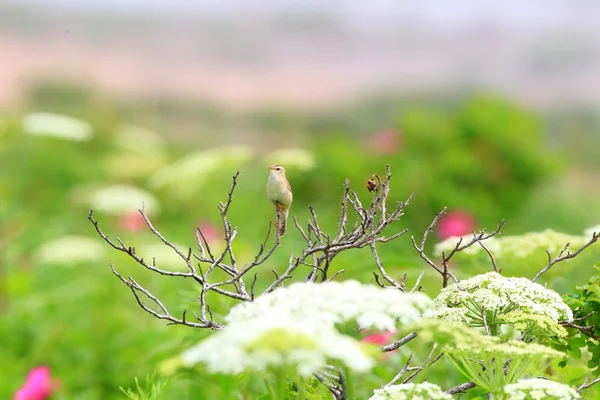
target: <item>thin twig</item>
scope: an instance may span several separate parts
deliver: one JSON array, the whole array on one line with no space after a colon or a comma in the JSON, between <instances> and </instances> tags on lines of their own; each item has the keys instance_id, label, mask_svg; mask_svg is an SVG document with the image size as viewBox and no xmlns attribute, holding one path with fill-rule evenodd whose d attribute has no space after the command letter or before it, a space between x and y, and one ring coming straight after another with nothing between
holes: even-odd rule
<instances>
[{"instance_id":1,"label":"thin twig","mask_svg":"<svg viewBox=\"0 0 600 400\"><path fill-rule=\"evenodd\" d=\"M445 393L452 395L459 393L463 393L470 389L475 388L476 384L470 381L469 381L459 385L451 388L445 391Z\"/></svg>"},{"instance_id":2,"label":"thin twig","mask_svg":"<svg viewBox=\"0 0 600 400\"><path fill-rule=\"evenodd\" d=\"M587 376L584 380L584 381L581 386L578 387L576 391L579 393L580 392L600 382L600 377L599 377L588 383L587 384L588 379Z\"/></svg>"},{"instance_id":3,"label":"thin twig","mask_svg":"<svg viewBox=\"0 0 600 400\"><path fill-rule=\"evenodd\" d=\"M404 345L414 339L417 335L414 331L403 338L397 341L387 345L381 347L382 352L390 352L396 350Z\"/></svg>"},{"instance_id":4,"label":"thin twig","mask_svg":"<svg viewBox=\"0 0 600 400\"><path fill-rule=\"evenodd\" d=\"M600 239L600 232L594 232L591 239L577 250L572 253L568 251L569 243L566 244L556 257L552 258L548 250L546 251L548 258L548 264L532 278L532 282L536 282L540 277L540 276L546 272L554 265L565 260L571 259L579 255L583 251L590 246L595 243ZM563 254L566 252L565 256Z\"/></svg>"}]
</instances>

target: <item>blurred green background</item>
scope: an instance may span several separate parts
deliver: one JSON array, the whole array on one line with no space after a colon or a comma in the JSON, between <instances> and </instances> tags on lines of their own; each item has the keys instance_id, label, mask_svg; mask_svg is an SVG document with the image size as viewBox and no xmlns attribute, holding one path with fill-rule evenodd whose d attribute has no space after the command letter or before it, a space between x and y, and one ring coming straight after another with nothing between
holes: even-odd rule
<instances>
[{"instance_id":1,"label":"blurred green background","mask_svg":"<svg viewBox=\"0 0 600 400\"><path fill-rule=\"evenodd\" d=\"M476 228L493 229L504 218L506 235L551 229L577 235L600 222L600 122L598 100L586 95L581 75L598 77L598 37L568 19L564 40L553 47L551 38L565 26L549 29L533 26L537 45L519 56L527 60L519 78L546 73L546 78L515 91L503 81L477 82L453 76L449 84L429 85L417 78L416 87L400 80L384 88L374 82L343 91L331 82L336 66L347 62L341 53L335 63L315 50L290 71L287 63L251 55L275 47L306 51L302 37L339 38L321 45L345 49L353 43L361 49L353 61L367 77L388 61L379 52L367 60L367 49L389 46L391 38L413 44L398 47L397 75L402 75L402 56L417 44L431 52L450 43L424 28L424 37L408 30L350 36L333 17L348 18L340 9L326 12L264 9L265 22L254 15L248 27L237 10L211 23L206 10L197 11L198 24L188 17L120 10L79 9L69 2L59 2L46 15L38 4L21 6L10 3L0 6L0 49L12 49L0 68L0 81L13 83L0 93L0 350L0 398L9 398L24 380L28 370L44 363L61 383L56 399L122 399L119 387L131 387L165 359L209 333L180 326L169 327L140 310L130 292L110 273L109 261L124 275L133 275L177 313L195 308L198 289L189 281L152 275L99 240L86 216L92 207L105 233L121 239L168 270L185 268L143 225L136 210L143 200L156 227L170 240L185 249L195 245L195 227L209 231L215 248L222 246L218 202L225 200L235 170L241 171L229 218L240 230L234 246L239 263L252 259L274 215L264 191L270 163L284 164L295 195L291 214L304 224L312 204L325 231L336 230L344 178L366 204L370 198L365 182L374 174L384 175L386 163L393 170L391 201L403 200L416 193L404 217L389 233L406 228L418 238L443 206L472 216ZM189 43L192 34L213 38L219 27L226 33L208 50L198 44L198 53L222 52L210 59L218 67L269 65L269 72L284 70L296 87L257 74L255 85L274 96L258 96L244 85L252 74L209 84L201 73L177 76L183 62L180 54L166 53L165 43L146 55L154 36L168 31L168 44ZM409 284L425 269L424 285L431 296L437 295L439 280L417 257L407 235L380 247L380 255L390 274L399 279L406 272ZM190 372L173 377L164 398L204 398L215 389L225 399L236 381ZM589 278L600 251L593 250L545 275L551 287L569 294ZM121 38L139 67L149 63L149 71L161 64L167 75L151 75L141 83L120 69L94 70L96 64L116 60L106 49ZM299 254L304 244L296 229L289 229L281 246L259 270L258 288L266 288L274 270L284 271L290 253ZM352 250L337 257L331 270L345 269L339 279L355 278L368 283L375 268L369 251ZM545 254L530 261L501 266L508 275L533 276L543 265ZM394 357L368 381L375 389L401 367L404 355ZM500 36L505 50L515 46L500 17L495 31L482 34L485 50ZM464 54L455 54L447 61L479 72L490 68ZM437 365L429 380L444 386L460 383L460 378L446 374L444 365ZM489 270L488 264L454 264L460 277ZM233 302L211 296L216 319L222 318ZM239 34L263 24L272 43ZM66 66L62 74L47 64L54 45ZM476 16L457 25L474 29L485 19ZM185 81L183 85L154 91L171 78ZM243 105L222 94L237 93L246 90ZM341 68L342 80L365 82ZM310 79L320 61L329 72ZM466 38L456 33L466 47L478 48L472 37ZM371 25L386 14L385 6L372 16ZM574 369L568 378L579 383L582 371ZM79 73L69 71L74 59L81 61ZM564 93L560 82L572 83L572 92ZM178 22L197 31L173 30ZM319 41L313 38L307 48L319 49ZM130 78L145 89L127 87ZM432 234L428 251L440 239ZM186 81L198 91L185 90ZM70 45L75 53L66 57Z\"/></svg>"}]
</instances>

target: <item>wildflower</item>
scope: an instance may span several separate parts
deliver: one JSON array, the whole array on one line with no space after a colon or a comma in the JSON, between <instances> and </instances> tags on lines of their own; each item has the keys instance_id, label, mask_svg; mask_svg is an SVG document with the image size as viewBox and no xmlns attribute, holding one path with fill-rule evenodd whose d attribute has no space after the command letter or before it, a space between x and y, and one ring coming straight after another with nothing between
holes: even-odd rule
<instances>
[{"instance_id":1,"label":"wildflower","mask_svg":"<svg viewBox=\"0 0 600 400\"><path fill-rule=\"evenodd\" d=\"M286 313L298 320L312 320L327 326L332 326L355 320L360 328L373 328L378 330L395 332L397 323L403 324L418 321L425 310L431 303L430 298L422 293L405 293L398 290L388 290L370 285L363 285L357 281L349 280L341 282L307 283L294 283L284 288L279 288L270 293L261 296L251 303L243 303L233 307L225 320L231 322L239 320Z\"/></svg>"},{"instance_id":2,"label":"wildflower","mask_svg":"<svg viewBox=\"0 0 600 400\"><path fill-rule=\"evenodd\" d=\"M441 388L437 385L426 382L417 384L409 383L389 386L374 391L374 395L369 400L450 400L454 398L451 395L444 393Z\"/></svg>"},{"instance_id":3,"label":"wildflower","mask_svg":"<svg viewBox=\"0 0 600 400\"><path fill-rule=\"evenodd\" d=\"M154 154L161 153L166 141L159 135L145 128L133 125L121 125L118 129L115 144L122 149L129 152L140 152L146 155L150 152Z\"/></svg>"},{"instance_id":4,"label":"wildflower","mask_svg":"<svg viewBox=\"0 0 600 400\"><path fill-rule=\"evenodd\" d=\"M63 115L50 113L38 112L26 114L22 121L22 125L23 131L27 134L35 136L46 136L75 141L88 141L92 139L93 135L92 127L88 122Z\"/></svg>"},{"instance_id":5,"label":"wildflower","mask_svg":"<svg viewBox=\"0 0 600 400\"><path fill-rule=\"evenodd\" d=\"M154 242L150 244L143 244L136 247L136 253L142 258L147 261L151 259L150 264L155 263L156 267L164 270L173 271L189 271L189 268L186 262L171 248L159 242L159 243ZM186 249L187 247L177 243L173 243L176 248L181 249Z\"/></svg>"},{"instance_id":6,"label":"wildflower","mask_svg":"<svg viewBox=\"0 0 600 400\"><path fill-rule=\"evenodd\" d=\"M33 368L29 373L24 384L14 395L13 400L44 400L57 388L57 382L50 378L50 369L46 366L40 366L42 367Z\"/></svg>"},{"instance_id":7,"label":"wildflower","mask_svg":"<svg viewBox=\"0 0 600 400\"><path fill-rule=\"evenodd\" d=\"M122 228L128 231L133 232L137 232L145 229L147 225L142 215L137 211L128 211L119 217L119 222Z\"/></svg>"},{"instance_id":8,"label":"wildflower","mask_svg":"<svg viewBox=\"0 0 600 400\"><path fill-rule=\"evenodd\" d=\"M270 368L293 367L300 376L308 376L326 365L329 360L341 361L353 371L365 372L373 367L374 362L365 349L356 340L338 333L334 328L308 320L299 320L292 318L287 314L278 314L231 322L225 329L214 334L181 354L176 361L179 365L189 367L197 363L204 363L211 373L237 374L247 370L264 371ZM173 361L169 361L162 367L169 369L173 367Z\"/></svg>"},{"instance_id":9,"label":"wildflower","mask_svg":"<svg viewBox=\"0 0 600 400\"><path fill-rule=\"evenodd\" d=\"M121 214L133 211L137 211L143 205L146 212L150 213L154 213L158 212L159 208L158 200L150 193L140 188L127 185L113 185L94 190L89 196L88 200L92 208L98 211L121 215Z\"/></svg>"},{"instance_id":10,"label":"wildflower","mask_svg":"<svg viewBox=\"0 0 600 400\"><path fill-rule=\"evenodd\" d=\"M538 378L534 378L530 379L523 379L515 383L509 384L504 387L504 394L512 400L572 400L581 399L581 396L573 389L567 385L550 380Z\"/></svg>"},{"instance_id":11,"label":"wildflower","mask_svg":"<svg viewBox=\"0 0 600 400\"><path fill-rule=\"evenodd\" d=\"M476 221L472 214L464 211L452 211L442 216L437 225L437 235L443 240L453 237L460 237L473 232L476 227Z\"/></svg>"},{"instance_id":12,"label":"wildflower","mask_svg":"<svg viewBox=\"0 0 600 400\"><path fill-rule=\"evenodd\" d=\"M38 248L35 253L35 257L38 262L42 264L57 264L70 266L83 263L93 262L103 258L105 249L97 239L84 236L68 235L50 241L45 243Z\"/></svg>"},{"instance_id":13,"label":"wildflower","mask_svg":"<svg viewBox=\"0 0 600 400\"><path fill-rule=\"evenodd\" d=\"M522 312L518 309L499 316L498 320L502 323L513 326L517 330L524 333L526 339L534 337L538 339L541 343L548 342L555 342L561 345L566 344L566 340L568 333L565 328L545 315L533 314L526 312Z\"/></svg>"},{"instance_id":14,"label":"wildflower","mask_svg":"<svg viewBox=\"0 0 600 400\"><path fill-rule=\"evenodd\" d=\"M374 333L367 336L360 340L362 342L374 344L380 346L382 346L388 343L390 339L394 336L394 332L390 331L384 331L382 332ZM368 330L363 330L363 333L367 331Z\"/></svg>"},{"instance_id":15,"label":"wildflower","mask_svg":"<svg viewBox=\"0 0 600 400\"><path fill-rule=\"evenodd\" d=\"M202 221L197 224L197 228L202 232L202 234L206 240L204 244L210 246L216 245L220 241L222 237L219 231L215 225L209 221Z\"/></svg>"},{"instance_id":16,"label":"wildflower","mask_svg":"<svg viewBox=\"0 0 600 400\"><path fill-rule=\"evenodd\" d=\"M522 341L510 340L503 342L496 336L484 336L462 324L430 320L424 320L405 329L415 330L423 342L437 342L449 361L461 372L478 386L492 393L502 392L505 383L512 383L528 375L541 373L546 367L546 362L550 360L557 360L564 357L564 353L539 344L528 344Z\"/></svg>"},{"instance_id":17,"label":"wildflower","mask_svg":"<svg viewBox=\"0 0 600 400\"><path fill-rule=\"evenodd\" d=\"M316 164L315 156L309 151L302 149L295 149L292 148L288 149L283 149L272 152L263 157L268 165L277 164L284 164L288 168L296 168L305 171L312 169Z\"/></svg>"},{"instance_id":18,"label":"wildflower","mask_svg":"<svg viewBox=\"0 0 600 400\"><path fill-rule=\"evenodd\" d=\"M387 129L379 132L373 135L369 139L370 145L376 153L383 154L393 154L397 152L401 149L402 145L402 138L401 133L395 130L391 129Z\"/></svg>"},{"instance_id":19,"label":"wildflower","mask_svg":"<svg viewBox=\"0 0 600 400\"><path fill-rule=\"evenodd\" d=\"M440 293L434 300L434 307L425 313L425 317L470 323L474 321L480 323L482 319L481 312L482 307L491 314L504 314L516 309L525 312L545 316L556 322L563 319L571 321L573 317L572 311L564 302L559 294L525 278L513 277L505 277L495 272L488 272L460 282L460 286L452 285L442 289ZM493 320L488 320L488 324L494 324Z\"/></svg>"},{"instance_id":20,"label":"wildflower","mask_svg":"<svg viewBox=\"0 0 600 400\"><path fill-rule=\"evenodd\" d=\"M198 188L202 187L210 178L220 171L234 169L250 159L252 155L252 149L242 146L235 146L233 147L226 147L191 153L183 157L171 164L159 170L148 179L148 185L154 189L159 189L167 186L170 190L170 193L184 197L188 197L197 194Z\"/></svg>"},{"instance_id":21,"label":"wildflower","mask_svg":"<svg viewBox=\"0 0 600 400\"><path fill-rule=\"evenodd\" d=\"M508 257L523 259L535 254L545 254L546 249L551 253L556 253L563 249L566 243L570 243L571 247L576 248L580 247L590 239L585 236L575 236L562 233L548 229L541 232L532 232L521 235L511 236L504 236L500 238L493 237L485 241L485 245L497 258ZM435 246L434 253L439 256L443 251L447 252L452 250L459 239L451 237L439 243ZM463 252L465 254L478 254L484 251L482 247L474 244ZM472 235L465 235L463 241L472 239Z\"/></svg>"}]
</instances>

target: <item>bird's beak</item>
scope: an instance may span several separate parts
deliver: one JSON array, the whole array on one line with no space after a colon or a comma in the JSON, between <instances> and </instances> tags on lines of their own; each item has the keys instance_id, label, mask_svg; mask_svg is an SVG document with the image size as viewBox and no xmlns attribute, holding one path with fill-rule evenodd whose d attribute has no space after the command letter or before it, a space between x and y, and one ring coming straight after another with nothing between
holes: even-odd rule
<instances>
[{"instance_id":1,"label":"bird's beak","mask_svg":"<svg viewBox=\"0 0 600 400\"><path fill-rule=\"evenodd\" d=\"M268 169L271 170L275 170L275 166L269 166Z\"/></svg>"}]
</instances>

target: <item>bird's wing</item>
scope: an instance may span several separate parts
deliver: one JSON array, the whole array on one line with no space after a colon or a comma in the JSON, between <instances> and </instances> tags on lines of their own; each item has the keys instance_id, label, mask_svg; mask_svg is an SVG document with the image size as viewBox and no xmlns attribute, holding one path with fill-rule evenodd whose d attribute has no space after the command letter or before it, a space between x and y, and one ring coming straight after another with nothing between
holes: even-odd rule
<instances>
[{"instance_id":1,"label":"bird's wing","mask_svg":"<svg viewBox=\"0 0 600 400\"><path fill-rule=\"evenodd\" d=\"M291 193L292 193L292 189L290 184L288 180L287 179L285 180L287 188L290 192Z\"/></svg>"}]
</instances>

